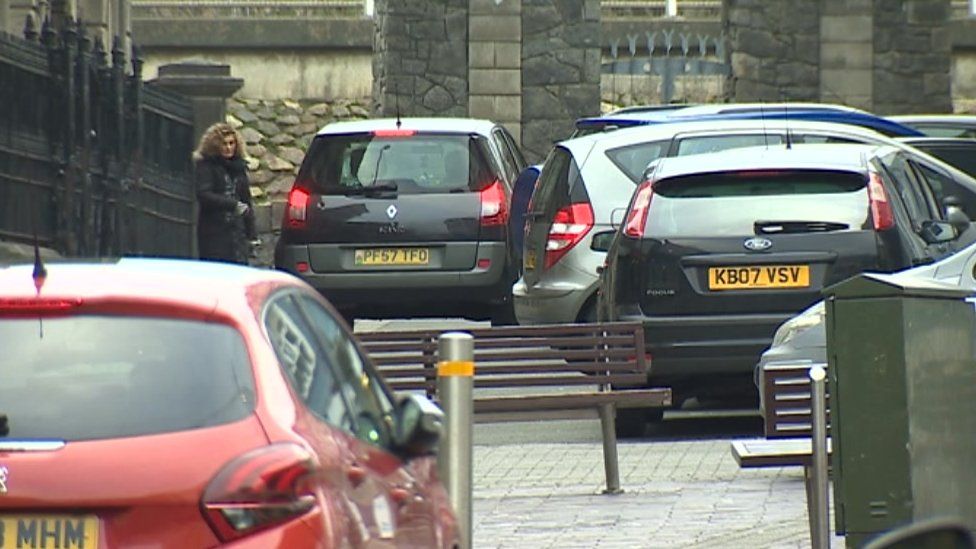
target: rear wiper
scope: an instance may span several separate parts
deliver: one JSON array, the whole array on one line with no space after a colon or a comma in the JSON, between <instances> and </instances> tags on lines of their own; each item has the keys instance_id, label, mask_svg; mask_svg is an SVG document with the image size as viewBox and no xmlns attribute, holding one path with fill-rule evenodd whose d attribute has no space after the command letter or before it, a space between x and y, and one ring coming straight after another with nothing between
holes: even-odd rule
<instances>
[{"instance_id":1,"label":"rear wiper","mask_svg":"<svg viewBox=\"0 0 976 549\"><path fill-rule=\"evenodd\" d=\"M396 192L398 189L398 185L394 182L377 185L367 186L353 186L342 188L341 193L348 196L355 195L365 195L383 192Z\"/></svg>"},{"instance_id":2,"label":"rear wiper","mask_svg":"<svg viewBox=\"0 0 976 549\"><path fill-rule=\"evenodd\" d=\"M848 229L849 225L844 223L821 221L756 221L754 224L754 233L758 235L761 234L777 234L838 231Z\"/></svg>"}]
</instances>

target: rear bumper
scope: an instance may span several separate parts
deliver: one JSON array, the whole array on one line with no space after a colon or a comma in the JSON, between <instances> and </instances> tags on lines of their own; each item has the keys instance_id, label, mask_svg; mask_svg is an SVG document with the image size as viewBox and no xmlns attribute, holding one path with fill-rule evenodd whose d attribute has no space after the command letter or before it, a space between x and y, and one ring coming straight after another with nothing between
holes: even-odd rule
<instances>
[{"instance_id":1,"label":"rear bumper","mask_svg":"<svg viewBox=\"0 0 976 549\"><path fill-rule=\"evenodd\" d=\"M511 290L511 281L508 277L506 245L502 242L480 243L473 267L466 270L428 270L404 268L379 270L375 269L350 270L343 272L317 272L312 269L307 245L280 245L276 248L275 266L297 276L324 294L337 306L352 305L379 305L388 306L400 303L420 303L428 301L455 301L489 303L509 297ZM298 272L297 266L300 262L310 266L307 272ZM491 264L486 268L476 267L479 260L488 260Z\"/></svg>"},{"instance_id":2,"label":"rear bumper","mask_svg":"<svg viewBox=\"0 0 976 549\"><path fill-rule=\"evenodd\" d=\"M774 313L769 314L720 315L706 316L677 316L657 317L637 316L623 317L618 320L641 321L644 327L646 347L652 358L650 378L683 379L706 378L715 374L751 377L763 351L768 348L777 327L796 313Z\"/></svg>"},{"instance_id":3,"label":"rear bumper","mask_svg":"<svg viewBox=\"0 0 976 549\"><path fill-rule=\"evenodd\" d=\"M581 310L586 302L596 289L596 283L588 286L563 283L552 285L538 284L530 290L523 280L516 282L512 289L512 296L516 318L520 324L527 325L534 324L571 323L576 321Z\"/></svg>"}]
</instances>

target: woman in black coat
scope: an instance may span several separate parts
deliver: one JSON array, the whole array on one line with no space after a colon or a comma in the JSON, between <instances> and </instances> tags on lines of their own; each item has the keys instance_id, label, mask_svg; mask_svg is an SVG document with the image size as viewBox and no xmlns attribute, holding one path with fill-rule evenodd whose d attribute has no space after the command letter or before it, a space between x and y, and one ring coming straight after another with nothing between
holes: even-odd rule
<instances>
[{"instance_id":1,"label":"woman in black coat","mask_svg":"<svg viewBox=\"0 0 976 549\"><path fill-rule=\"evenodd\" d=\"M250 253L250 242L257 239L244 144L238 132L227 123L218 123L209 127L204 133L197 149L194 153L196 193L199 205L198 232L198 242L199 258L204 259L247 264Z\"/></svg>"}]
</instances>

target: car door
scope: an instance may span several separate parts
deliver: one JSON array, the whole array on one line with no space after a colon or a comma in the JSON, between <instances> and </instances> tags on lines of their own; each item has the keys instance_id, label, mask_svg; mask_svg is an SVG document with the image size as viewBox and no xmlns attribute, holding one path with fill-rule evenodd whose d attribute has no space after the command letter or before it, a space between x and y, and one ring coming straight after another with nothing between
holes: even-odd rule
<instances>
[{"instance_id":1,"label":"car door","mask_svg":"<svg viewBox=\"0 0 976 549\"><path fill-rule=\"evenodd\" d=\"M382 537L391 533L398 546L435 546L437 538L434 506L429 492L435 468L425 467L421 460L405 462L391 451L393 447L392 435L394 406L385 386L341 323L318 301L306 295L296 297L309 326L313 328L325 358L337 382L338 392L353 418L352 429L344 429L337 435L343 441L348 461L362 468L367 477L375 479L385 488L385 494L367 492L363 494L369 501L360 501L360 506L367 504L376 520L376 524Z\"/></svg>"},{"instance_id":2,"label":"car door","mask_svg":"<svg viewBox=\"0 0 976 549\"><path fill-rule=\"evenodd\" d=\"M900 212L904 217L898 220L898 225L904 229L901 233L904 238L902 243L907 254L905 267L912 265L931 262L947 254L949 250L948 244L944 242L928 243L920 235L924 222L943 219L941 211L937 206L927 182L919 178L904 153L897 151L881 157L880 162L890 184L889 189L898 196L893 202L896 217Z\"/></svg>"}]
</instances>

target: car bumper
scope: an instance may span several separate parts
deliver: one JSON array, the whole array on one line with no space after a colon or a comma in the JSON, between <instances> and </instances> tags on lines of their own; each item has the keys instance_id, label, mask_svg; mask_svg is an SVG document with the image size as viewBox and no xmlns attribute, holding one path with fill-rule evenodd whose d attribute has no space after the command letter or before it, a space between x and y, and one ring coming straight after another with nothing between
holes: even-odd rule
<instances>
[{"instance_id":1,"label":"car bumper","mask_svg":"<svg viewBox=\"0 0 976 549\"><path fill-rule=\"evenodd\" d=\"M317 272L311 269L307 245L281 245L276 251L275 263L277 268L290 272L321 292L337 305L351 304L373 304L390 305L392 300L399 302L421 302L431 300L442 300L489 303L507 297L511 288L511 282L507 277L507 250L504 243L479 244L475 267L464 271L452 270L388 269L380 270L373 269L349 270L341 272ZM296 267L302 262L310 269L300 273ZM490 265L484 268L476 266L480 260L488 260Z\"/></svg>"},{"instance_id":2,"label":"car bumper","mask_svg":"<svg viewBox=\"0 0 976 549\"><path fill-rule=\"evenodd\" d=\"M677 316L655 317L640 316L622 317L621 321L641 321L644 327L646 347L652 356L650 378L691 378L716 374L726 374L752 378L755 367L763 351L768 348L777 327L796 313L777 313L711 316Z\"/></svg>"},{"instance_id":3,"label":"car bumper","mask_svg":"<svg viewBox=\"0 0 976 549\"><path fill-rule=\"evenodd\" d=\"M561 283L552 285L538 284L530 288L522 278L512 287L512 296L516 318L520 324L526 325L531 324L571 323L576 321L583 307L596 290L597 284L581 285Z\"/></svg>"}]
</instances>

